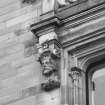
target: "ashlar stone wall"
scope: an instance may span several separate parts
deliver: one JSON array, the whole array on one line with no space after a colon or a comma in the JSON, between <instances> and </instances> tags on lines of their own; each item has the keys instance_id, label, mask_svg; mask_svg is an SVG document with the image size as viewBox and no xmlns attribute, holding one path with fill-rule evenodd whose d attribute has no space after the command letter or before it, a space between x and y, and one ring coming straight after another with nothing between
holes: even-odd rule
<instances>
[{"instance_id":1,"label":"ashlar stone wall","mask_svg":"<svg viewBox=\"0 0 105 105\"><path fill-rule=\"evenodd\" d=\"M37 2L36 4L32 5L23 4L22 5L21 0L0 0L0 105L59 105L59 89L51 92L43 92L40 88L40 83L43 82L40 65L37 61L37 51L35 41L35 37L29 30L29 25L33 22L37 21L41 11L41 4Z\"/></svg>"}]
</instances>

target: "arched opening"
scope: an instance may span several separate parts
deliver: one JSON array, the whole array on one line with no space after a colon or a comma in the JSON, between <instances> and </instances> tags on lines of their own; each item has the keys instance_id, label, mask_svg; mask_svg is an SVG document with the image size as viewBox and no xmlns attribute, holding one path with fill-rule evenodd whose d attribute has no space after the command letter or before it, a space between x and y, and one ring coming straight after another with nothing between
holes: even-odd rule
<instances>
[{"instance_id":1,"label":"arched opening","mask_svg":"<svg viewBox=\"0 0 105 105\"><path fill-rule=\"evenodd\" d=\"M105 68L103 68L99 70L94 72L92 78L92 105L104 105L105 103L105 98L104 100L105 94L105 90L104 92L105 86Z\"/></svg>"},{"instance_id":2,"label":"arched opening","mask_svg":"<svg viewBox=\"0 0 105 105\"><path fill-rule=\"evenodd\" d=\"M105 86L105 59L102 59L102 60L95 62L89 65L86 72L86 104L89 105L104 105L105 101L104 96L105 98L105 90L104 92Z\"/></svg>"}]
</instances>

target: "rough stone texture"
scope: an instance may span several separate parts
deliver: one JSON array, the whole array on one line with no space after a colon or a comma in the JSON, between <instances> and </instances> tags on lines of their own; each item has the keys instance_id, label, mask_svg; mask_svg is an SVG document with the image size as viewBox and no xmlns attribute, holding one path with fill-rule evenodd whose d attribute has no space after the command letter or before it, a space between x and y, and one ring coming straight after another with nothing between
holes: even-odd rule
<instances>
[{"instance_id":1,"label":"rough stone texture","mask_svg":"<svg viewBox=\"0 0 105 105\"><path fill-rule=\"evenodd\" d=\"M44 93L44 92L40 90L40 83L43 82L41 74L41 69L39 64L37 61L37 51L35 43L35 39L34 35L30 32L29 33L26 29L33 21L37 21L37 16L39 16L40 12L40 4L38 4L22 6L21 1L22 0L0 0L0 105L58 105L59 103L59 89L54 91L50 93Z\"/></svg>"}]
</instances>

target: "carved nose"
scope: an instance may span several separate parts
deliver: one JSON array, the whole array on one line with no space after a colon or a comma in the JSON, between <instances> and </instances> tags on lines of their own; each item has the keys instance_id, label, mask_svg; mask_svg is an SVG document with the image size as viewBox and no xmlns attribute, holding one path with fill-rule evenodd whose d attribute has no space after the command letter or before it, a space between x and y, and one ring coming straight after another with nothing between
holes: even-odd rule
<instances>
[{"instance_id":1,"label":"carved nose","mask_svg":"<svg viewBox=\"0 0 105 105\"><path fill-rule=\"evenodd\" d=\"M47 67L49 63L49 61L45 61L44 63L43 61L43 67Z\"/></svg>"}]
</instances>

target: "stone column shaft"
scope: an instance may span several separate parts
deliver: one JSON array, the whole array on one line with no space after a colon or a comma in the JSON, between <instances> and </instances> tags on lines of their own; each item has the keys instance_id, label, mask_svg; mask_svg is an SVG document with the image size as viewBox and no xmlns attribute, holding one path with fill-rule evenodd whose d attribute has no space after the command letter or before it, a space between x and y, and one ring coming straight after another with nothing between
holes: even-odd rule
<instances>
[{"instance_id":1,"label":"stone column shaft","mask_svg":"<svg viewBox=\"0 0 105 105\"><path fill-rule=\"evenodd\" d=\"M74 103L73 101L74 105L78 105L79 103L79 86L78 88L79 84L79 80L78 79L76 80L77 79L73 80L73 95Z\"/></svg>"}]
</instances>

